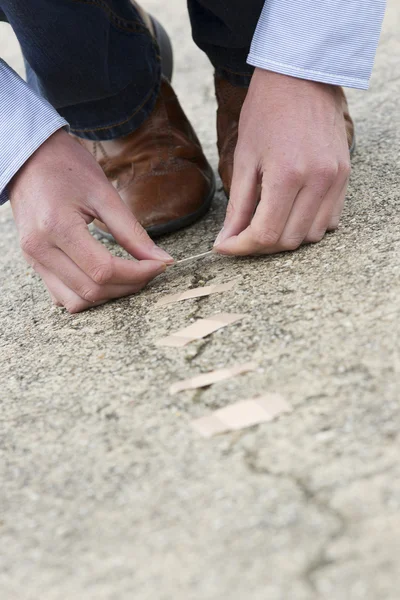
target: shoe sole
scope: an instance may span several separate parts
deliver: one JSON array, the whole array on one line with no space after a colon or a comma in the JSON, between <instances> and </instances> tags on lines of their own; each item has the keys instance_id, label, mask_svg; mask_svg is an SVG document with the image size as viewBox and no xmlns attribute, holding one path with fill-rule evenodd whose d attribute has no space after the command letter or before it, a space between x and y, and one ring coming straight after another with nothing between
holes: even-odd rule
<instances>
[{"instance_id":1,"label":"shoe sole","mask_svg":"<svg viewBox=\"0 0 400 600\"><path fill-rule=\"evenodd\" d=\"M165 224L151 226L145 229L148 234L151 238L156 238L168 234L173 233L188 226L193 224L201 218L208 212L215 194L216 188L215 176L213 175L210 192L206 199L198 210L190 214L171 221Z\"/></svg>"},{"instance_id":2,"label":"shoe sole","mask_svg":"<svg viewBox=\"0 0 400 600\"><path fill-rule=\"evenodd\" d=\"M207 213L211 205L216 189L215 177L213 176L210 192L205 201L199 209L193 213L168 222L164 224L151 226L145 229L149 236L153 238L159 237L166 234L173 233L194 223ZM163 27L152 15L151 19L156 37L160 50L162 75L171 82L173 71L173 51L171 42L167 33ZM116 241L113 235L105 231L93 224L93 230L103 238L114 242Z\"/></svg>"}]
</instances>

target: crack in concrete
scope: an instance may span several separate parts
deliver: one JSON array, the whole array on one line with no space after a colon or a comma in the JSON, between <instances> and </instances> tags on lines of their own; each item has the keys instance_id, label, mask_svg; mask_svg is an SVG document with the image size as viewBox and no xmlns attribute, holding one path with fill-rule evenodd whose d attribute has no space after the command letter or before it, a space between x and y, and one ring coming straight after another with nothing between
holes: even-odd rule
<instances>
[{"instance_id":1,"label":"crack in concrete","mask_svg":"<svg viewBox=\"0 0 400 600\"><path fill-rule=\"evenodd\" d=\"M320 497L320 492L313 491L302 478L291 473L278 473L260 466L257 462L258 455L257 452L247 450L245 453L244 461L247 468L253 473L261 475L267 475L273 478L290 481L300 490L307 503L311 504L322 512L331 516L336 522L336 526L335 530L328 534L320 549L316 554L309 562L300 574L300 579L306 583L310 590L317 599L320 597L315 581L318 572L326 566L334 564L338 561L329 558L329 550L332 544L345 535L349 525L349 522L345 515L331 505L329 501L325 500ZM347 485L357 481L366 480L380 474L388 472L397 465L394 463L384 468L347 481ZM344 563L343 557L340 562ZM349 556L346 560L353 558Z\"/></svg>"},{"instance_id":2,"label":"crack in concrete","mask_svg":"<svg viewBox=\"0 0 400 600\"><path fill-rule=\"evenodd\" d=\"M344 535L348 526L347 517L331 506L329 502L324 500L318 496L318 492L314 492L306 483L303 479L291 473L276 473L260 466L257 462L258 452L245 451L244 462L247 468L253 473L261 475L267 475L273 478L290 481L299 489L307 503L311 504L320 511L334 518L337 524L335 530L328 535L315 556L308 563L300 575L300 577L307 585L313 594L317 595L318 591L315 582L315 577L318 571L328 565L335 562L328 557L330 545Z\"/></svg>"},{"instance_id":3,"label":"crack in concrete","mask_svg":"<svg viewBox=\"0 0 400 600\"><path fill-rule=\"evenodd\" d=\"M335 562L333 559L329 558L329 550L332 544L339 539L344 536L348 527L348 522L345 516L339 511L331 506L329 502L318 497L318 493L314 493L300 478L294 477L293 479L304 494L307 501L313 504L322 511L326 511L332 517L336 520L337 524L336 529L327 536L322 546L316 555L309 563L303 571L301 577L316 594L318 593L315 578L319 570Z\"/></svg>"},{"instance_id":4,"label":"crack in concrete","mask_svg":"<svg viewBox=\"0 0 400 600\"><path fill-rule=\"evenodd\" d=\"M194 354L185 357L186 362L191 363L202 355L211 341L211 337L207 337L205 338L199 342Z\"/></svg>"},{"instance_id":5,"label":"crack in concrete","mask_svg":"<svg viewBox=\"0 0 400 600\"><path fill-rule=\"evenodd\" d=\"M205 388L197 388L199 389L195 390L191 399L194 404L199 404L201 403L201 399Z\"/></svg>"},{"instance_id":6,"label":"crack in concrete","mask_svg":"<svg viewBox=\"0 0 400 600\"><path fill-rule=\"evenodd\" d=\"M194 273L191 279L191 286L195 287L205 285L203 284L209 283L213 278L214 280L214 275L207 273L209 274L202 274L201 272L197 272L195 273Z\"/></svg>"},{"instance_id":7,"label":"crack in concrete","mask_svg":"<svg viewBox=\"0 0 400 600\"><path fill-rule=\"evenodd\" d=\"M200 356L201 356L210 342L211 338L210 337L206 337L198 343L195 353L185 357L186 362L191 363ZM194 288L200 284L204 285L215 277L208 275L204 275L200 273L195 273L192 278L191 284ZM197 318L199 312L202 307L202 302L208 298L206 297L200 297L195 299L195 301L193 309L189 315L188 314L189 318Z\"/></svg>"}]
</instances>

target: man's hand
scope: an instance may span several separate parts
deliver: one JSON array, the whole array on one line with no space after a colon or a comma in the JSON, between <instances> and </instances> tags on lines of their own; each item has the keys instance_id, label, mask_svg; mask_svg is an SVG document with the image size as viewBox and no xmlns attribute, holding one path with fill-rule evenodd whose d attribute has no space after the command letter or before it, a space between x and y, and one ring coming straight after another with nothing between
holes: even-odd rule
<instances>
[{"instance_id":1,"label":"man's hand","mask_svg":"<svg viewBox=\"0 0 400 600\"><path fill-rule=\"evenodd\" d=\"M89 153L64 131L60 130L51 136L32 156L14 178L10 185L11 204L19 233L21 246L25 257L42 278L55 304L63 306L71 313L78 312L111 299L134 294L166 268L166 264L174 261L169 255L154 244L109 183L103 172ZM140 262L113 257L104 246L91 236L87 227L96 217L105 223L117 241Z\"/></svg>"},{"instance_id":2,"label":"man's hand","mask_svg":"<svg viewBox=\"0 0 400 600\"><path fill-rule=\"evenodd\" d=\"M216 241L216 251L225 254L243 255L272 253L296 249L303 243L320 241L327 231L337 228L344 202L350 171L350 159L342 106L343 97L340 88L256 69L241 114L230 199L224 227Z\"/></svg>"}]
</instances>

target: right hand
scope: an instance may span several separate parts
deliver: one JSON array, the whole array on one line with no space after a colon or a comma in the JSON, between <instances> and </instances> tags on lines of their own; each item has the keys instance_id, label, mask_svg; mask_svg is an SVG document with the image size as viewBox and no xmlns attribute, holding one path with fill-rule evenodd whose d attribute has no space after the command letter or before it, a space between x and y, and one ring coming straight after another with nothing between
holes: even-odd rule
<instances>
[{"instance_id":1,"label":"right hand","mask_svg":"<svg viewBox=\"0 0 400 600\"><path fill-rule=\"evenodd\" d=\"M72 314L116 298L131 295L142 288L157 275L163 272L168 264L173 262L172 257L156 246L122 201L92 156L64 130L59 130L50 137L28 160L14 177L9 186L11 204L25 258L42 278L55 304L64 307ZM139 261L132 261L112 256L102 244L93 238L88 230L88 226L96 218L104 223L120 245Z\"/></svg>"},{"instance_id":2,"label":"right hand","mask_svg":"<svg viewBox=\"0 0 400 600\"><path fill-rule=\"evenodd\" d=\"M320 242L326 232L337 228L345 199L350 170L350 157L344 106L345 99L340 87L311 81L256 68L240 116L238 141L235 152L232 185L225 223L216 241L215 251L228 255L247 255L268 254L294 250L304 243Z\"/></svg>"}]
</instances>

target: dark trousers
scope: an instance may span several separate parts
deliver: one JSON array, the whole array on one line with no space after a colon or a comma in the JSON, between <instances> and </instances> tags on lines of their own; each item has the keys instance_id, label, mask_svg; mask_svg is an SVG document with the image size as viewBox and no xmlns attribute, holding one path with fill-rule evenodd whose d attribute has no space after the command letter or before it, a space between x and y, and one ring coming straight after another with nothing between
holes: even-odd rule
<instances>
[{"instance_id":1,"label":"dark trousers","mask_svg":"<svg viewBox=\"0 0 400 600\"><path fill-rule=\"evenodd\" d=\"M19 41L26 62L28 83L51 103L70 124L73 133L86 139L101 140L124 136L138 128L152 111L158 94L161 75L159 49L137 11L128 0L0 0L0 11L12 27ZM264 0L187 0L194 41L208 56L216 71L236 86L249 86L253 68L246 64L247 55Z\"/></svg>"}]
</instances>

